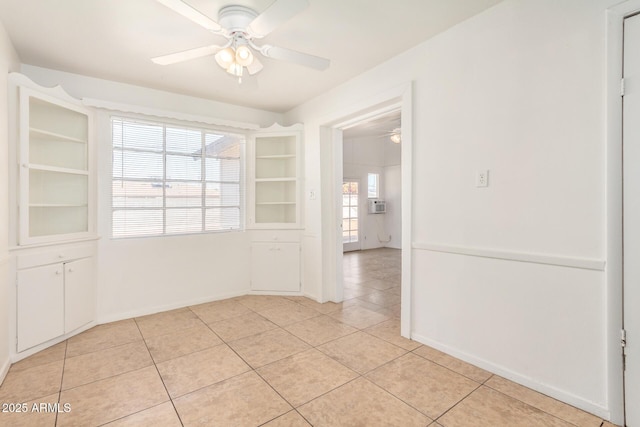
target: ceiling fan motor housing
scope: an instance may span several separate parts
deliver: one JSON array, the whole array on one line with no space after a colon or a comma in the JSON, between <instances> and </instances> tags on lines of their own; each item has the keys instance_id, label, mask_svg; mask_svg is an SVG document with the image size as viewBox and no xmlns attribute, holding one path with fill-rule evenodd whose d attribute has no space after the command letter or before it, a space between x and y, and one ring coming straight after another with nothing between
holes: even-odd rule
<instances>
[{"instance_id":1,"label":"ceiling fan motor housing","mask_svg":"<svg viewBox=\"0 0 640 427\"><path fill-rule=\"evenodd\" d=\"M258 15L256 11L247 7L238 5L229 5L220 9L218 13L218 23L232 35L237 32L246 33L247 28Z\"/></svg>"}]
</instances>

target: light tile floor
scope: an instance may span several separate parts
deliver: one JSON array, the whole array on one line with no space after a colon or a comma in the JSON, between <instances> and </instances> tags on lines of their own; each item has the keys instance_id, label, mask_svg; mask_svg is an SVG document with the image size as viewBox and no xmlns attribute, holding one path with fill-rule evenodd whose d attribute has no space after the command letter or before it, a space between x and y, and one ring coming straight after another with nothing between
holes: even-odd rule
<instances>
[{"instance_id":1,"label":"light tile floor","mask_svg":"<svg viewBox=\"0 0 640 427\"><path fill-rule=\"evenodd\" d=\"M320 304L303 297L246 296L100 325L13 365L0 389L0 403L25 403L26 413L0 412L0 426L207 426L494 426L612 426L603 420L437 351L399 336L400 292L400 250L382 249L345 254L345 302ZM60 413L47 410L47 405L59 403Z\"/></svg>"}]
</instances>

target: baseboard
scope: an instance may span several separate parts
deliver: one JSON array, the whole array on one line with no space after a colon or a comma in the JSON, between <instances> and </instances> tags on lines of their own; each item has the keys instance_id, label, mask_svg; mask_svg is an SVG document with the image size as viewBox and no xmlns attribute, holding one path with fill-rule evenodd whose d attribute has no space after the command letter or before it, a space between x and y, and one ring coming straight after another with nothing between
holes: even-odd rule
<instances>
[{"instance_id":1,"label":"baseboard","mask_svg":"<svg viewBox=\"0 0 640 427\"><path fill-rule=\"evenodd\" d=\"M103 324L148 315L195 305L221 300L247 295L250 290L242 290L244 291L210 297L207 297L176 303L151 307L120 313L114 313L98 316L97 320L97 324Z\"/></svg>"},{"instance_id":2,"label":"baseboard","mask_svg":"<svg viewBox=\"0 0 640 427\"><path fill-rule=\"evenodd\" d=\"M11 361L8 357L0 367L0 384L1 386L3 382L7 375L11 365Z\"/></svg>"},{"instance_id":3,"label":"baseboard","mask_svg":"<svg viewBox=\"0 0 640 427\"><path fill-rule=\"evenodd\" d=\"M9 370L11 363L10 355L7 355L7 359L0 365L0 385L2 384ZM0 267L2 267L9 262L9 255L3 252L0 256ZM8 349L9 343L3 343ZM7 304L7 310L9 309Z\"/></svg>"},{"instance_id":4,"label":"baseboard","mask_svg":"<svg viewBox=\"0 0 640 427\"><path fill-rule=\"evenodd\" d=\"M550 385L540 383L531 378L520 374L502 366L474 356L451 347L418 334L412 333L410 338L418 342L436 349L492 373L539 392L543 394L578 408L607 420L612 416L609 409L598 404L582 398L571 393L559 389Z\"/></svg>"}]
</instances>

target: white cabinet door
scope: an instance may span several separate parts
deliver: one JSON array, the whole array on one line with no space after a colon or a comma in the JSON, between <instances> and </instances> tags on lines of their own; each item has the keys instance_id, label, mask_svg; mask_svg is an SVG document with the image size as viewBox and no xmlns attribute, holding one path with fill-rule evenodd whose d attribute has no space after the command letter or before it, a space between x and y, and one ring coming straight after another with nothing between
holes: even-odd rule
<instances>
[{"instance_id":1,"label":"white cabinet door","mask_svg":"<svg viewBox=\"0 0 640 427\"><path fill-rule=\"evenodd\" d=\"M17 333L18 337L17 350L22 351L63 334L64 330L64 307L63 303L64 293L64 280L63 263L45 266L18 271L17 300Z\"/></svg>"},{"instance_id":2,"label":"white cabinet door","mask_svg":"<svg viewBox=\"0 0 640 427\"><path fill-rule=\"evenodd\" d=\"M93 320L95 308L95 298L93 282L93 258L86 258L64 264L65 268L64 275L64 283L65 332L68 333L88 323Z\"/></svg>"},{"instance_id":3,"label":"white cabinet door","mask_svg":"<svg viewBox=\"0 0 640 427\"><path fill-rule=\"evenodd\" d=\"M258 291L291 291L296 292L300 290L300 243L264 243L252 243L251 278L251 289Z\"/></svg>"}]
</instances>

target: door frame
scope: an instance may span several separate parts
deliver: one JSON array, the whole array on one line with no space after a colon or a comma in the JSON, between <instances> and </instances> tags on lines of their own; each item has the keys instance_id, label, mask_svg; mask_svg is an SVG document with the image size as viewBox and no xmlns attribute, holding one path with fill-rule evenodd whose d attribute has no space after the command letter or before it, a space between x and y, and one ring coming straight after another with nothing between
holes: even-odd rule
<instances>
[{"instance_id":1,"label":"door frame","mask_svg":"<svg viewBox=\"0 0 640 427\"><path fill-rule=\"evenodd\" d=\"M354 182L358 183L358 203L357 207L358 217L357 216L358 222L358 238L357 242L353 243L350 242L349 244L356 245L357 243L357 248L347 250L350 251L361 250L362 248L361 232L362 216L361 184L361 180L357 178L344 177L343 173L343 182L347 181L350 182ZM343 254L345 251L343 242L343 244ZM344 232L344 230L341 226L341 231ZM344 207L343 203L341 207ZM343 220L345 218L342 216Z\"/></svg>"},{"instance_id":2,"label":"door frame","mask_svg":"<svg viewBox=\"0 0 640 427\"><path fill-rule=\"evenodd\" d=\"M397 111L401 112L402 149L401 154L402 206L402 257L401 280L401 336L411 338L412 251L412 220L413 216L412 205L412 128L412 102L413 82L409 82L380 93L319 120L322 199L327 200L322 209L322 268L327 275L322 285L323 298L337 302L343 301L342 243L339 222L341 215L341 187L343 179L342 130L361 122Z\"/></svg>"},{"instance_id":3,"label":"door frame","mask_svg":"<svg viewBox=\"0 0 640 427\"><path fill-rule=\"evenodd\" d=\"M629 0L621 4L609 8L606 13L607 36L606 43L606 120L606 185L605 189L606 201L606 285L605 292L607 316L606 343L608 390L608 403L611 421L619 425L624 425L625 414L624 385L624 376L620 336L624 321L623 278L623 226L622 145L622 123L623 117L621 87L623 56L623 23L625 18L640 12L640 0Z\"/></svg>"}]
</instances>

